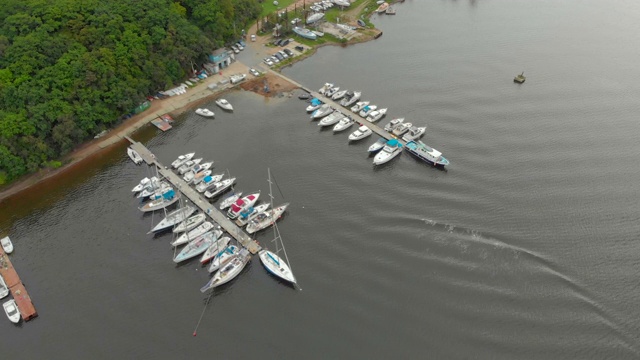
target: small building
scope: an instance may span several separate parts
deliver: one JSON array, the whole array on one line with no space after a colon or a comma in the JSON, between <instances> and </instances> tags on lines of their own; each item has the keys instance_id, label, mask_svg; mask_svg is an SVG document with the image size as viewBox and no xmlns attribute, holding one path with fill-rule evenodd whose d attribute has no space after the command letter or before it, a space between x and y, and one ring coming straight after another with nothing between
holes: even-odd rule
<instances>
[{"instance_id":1,"label":"small building","mask_svg":"<svg viewBox=\"0 0 640 360\"><path fill-rule=\"evenodd\" d=\"M214 73L218 72L222 69L230 65L233 59L233 58L229 52L226 48L220 48L222 49L217 49L212 52L209 56L209 60L214 64Z\"/></svg>"}]
</instances>

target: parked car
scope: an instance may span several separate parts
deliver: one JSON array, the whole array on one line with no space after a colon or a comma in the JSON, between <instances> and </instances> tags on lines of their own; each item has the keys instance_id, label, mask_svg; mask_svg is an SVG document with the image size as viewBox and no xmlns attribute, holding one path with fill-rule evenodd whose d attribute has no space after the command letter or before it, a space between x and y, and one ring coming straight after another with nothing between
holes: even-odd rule
<instances>
[{"instance_id":1,"label":"parked car","mask_svg":"<svg viewBox=\"0 0 640 360\"><path fill-rule=\"evenodd\" d=\"M284 39L280 44L280 46L285 46L289 44L290 40L288 39Z\"/></svg>"},{"instance_id":2,"label":"parked car","mask_svg":"<svg viewBox=\"0 0 640 360\"><path fill-rule=\"evenodd\" d=\"M304 51L304 47L299 45L294 47L296 48L295 49L300 52L303 52Z\"/></svg>"},{"instance_id":3,"label":"parked car","mask_svg":"<svg viewBox=\"0 0 640 360\"><path fill-rule=\"evenodd\" d=\"M258 77L260 74L256 69L252 68L250 68L249 71L252 75Z\"/></svg>"},{"instance_id":4,"label":"parked car","mask_svg":"<svg viewBox=\"0 0 640 360\"><path fill-rule=\"evenodd\" d=\"M238 52L239 54L239 50L235 45L231 45L231 48L233 52L237 54Z\"/></svg>"},{"instance_id":5,"label":"parked car","mask_svg":"<svg viewBox=\"0 0 640 360\"><path fill-rule=\"evenodd\" d=\"M253 33L250 37L252 42L255 42L256 40L256 35L254 34Z\"/></svg>"},{"instance_id":6,"label":"parked car","mask_svg":"<svg viewBox=\"0 0 640 360\"><path fill-rule=\"evenodd\" d=\"M280 62L280 58L279 60L276 56L272 56L270 57L273 62L275 63L279 63Z\"/></svg>"},{"instance_id":7,"label":"parked car","mask_svg":"<svg viewBox=\"0 0 640 360\"><path fill-rule=\"evenodd\" d=\"M284 58L281 54L277 53L276 52L273 56L277 58L280 61L284 60Z\"/></svg>"},{"instance_id":8,"label":"parked car","mask_svg":"<svg viewBox=\"0 0 640 360\"><path fill-rule=\"evenodd\" d=\"M238 42L242 47L246 47L246 43L242 40L239 40Z\"/></svg>"},{"instance_id":9,"label":"parked car","mask_svg":"<svg viewBox=\"0 0 640 360\"><path fill-rule=\"evenodd\" d=\"M269 67L270 65L270 67L274 65L274 63L271 58L266 58L263 60Z\"/></svg>"},{"instance_id":10,"label":"parked car","mask_svg":"<svg viewBox=\"0 0 640 360\"><path fill-rule=\"evenodd\" d=\"M243 49L244 51L244 47L239 43L235 43L237 44L234 44L238 49L242 51Z\"/></svg>"},{"instance_id":11,"label":"parked car","mask_svg":"<svg viewBox=\"0 0 640 360\"><path fill-rule=\"evenodd\" d=\"M285 52L281 51L278 51L278 55L279 54L285 59L289 58L288 57L288 56Z\"/></svg>"},{"instance_id":12,"label":"parked car","mask_svg":"<svg viewBox=\"0 0 640 360\"><path fill-rule=\"evenodd\" d=\"M293 57L294 55L293 51L289 50L291 49L286 48L283 50L289 57Z\"/></svg>"}]
</instances>

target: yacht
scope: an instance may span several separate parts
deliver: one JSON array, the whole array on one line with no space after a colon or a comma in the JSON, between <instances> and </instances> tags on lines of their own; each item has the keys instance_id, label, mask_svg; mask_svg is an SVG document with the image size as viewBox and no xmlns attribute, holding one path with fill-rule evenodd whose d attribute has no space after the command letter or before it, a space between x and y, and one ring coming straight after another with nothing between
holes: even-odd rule
<instances>
[{"instance_id":1,"label":"yacht","mask_svg":"<svg viewBox=\"0 0 640 360\"><path fill-rule=\"evenodd\" d=\"M391 160L397 156L402 152L402 144L396 139L392 139L388 141L380 152L378 152L374 158L373 163L375 165L381 165Z\"/></svg>"},{"instance_id":2,"label":"yacht","mask_svg":"<svg viewBox=\"0 0 640 360\"><path fill-rule=\"evenodd\" d=\"M265 228L271 225L279 219L289 205L289 202L281 205L270 210L268 210L259 214L252 220L247 224L246 230L248 234L252 234Z\"/></svg>"},{"instance_id":3,"label":"yacht","mask_svg":"<svg viewBox=\"0 0 640 360\"><path fill-rule=\"evenodd\" d=\"M388 132L392 132L395 128L404 122L404 118L394 118L396 119L392 119L389 123L385 125L384 130Z\"/></svg>"},{"instance_id":4,"label":"yacht","mask_svg":"<svg viewBox=\"0 0 640 360\"><path fill-rule=\"evenodd\" d=\"M311 116L312 119L319 119L332 113L334 110L331 106L327 104L323 104L323 105L313 112Z\"/></svg>"},{"instance_id":5,"label":"yacht","mask_svg":"<svg viewBox=\"0 0 640 360\"><path fill-rule=\"evenodd\" d=\"M409 130L413 125L413 124L409 122L405 122L399 125L392 131L393 135L397 136L401 136L404 134L409 131Z\"/></svg>"},{"instance_id":6,"label":"yacht","mask_svg":"<svg viewBox=\"0 0 640 360\"><path fill-rule=\"evenodd\" d=\"M173 161L171 165L173 168L177 168L179 167L186 162L192 159L195 155L195 153L186 153L188 154L181 155L175 160Z\"/></svg>"},{"instance_id":7,"label":"yacht","mask_svg":"<svg viewBox=\"0 0 640 360\"><path fill-rule=\"evenodd\" d=\"M213 188L215 183L219 182L224 176L224 174L215 174L217 175L213 175L205 176L199 184L198 183L195 189L199 192L202 193L209 189L209 187Z\"/></svg>"},{"instance_id":8,"label":"yacht","mask_svg":"<svg viewBox=\"0 0 640 360\"><path fill-rule=\"evenodd\" d=\"M195 228L201 224L206 220L206 215L203 213L199 213L186 219L180 222L172 231L174 233L188 232Z\"/></svg>"},{"instance_id":9,"label":"yacht","mask_svg":"<svg viewBox=\"0 0 640 360\"><path fill-rule=\"evenodd\" d=\"M251 258L251 256L247 249L242 248L238 254L233 256L231 260L219 270L216 273L206 285L199 290L204 293L211 289L227 283L239 275Z\"/></svg>"},{"instance_id":10,"label":"yacht","mask_svg":"<svg viewBox=\"0 0 640 360\"><path fill-rule=\"evenodd\" d=\"M368 152L373 153L377 152L383 148L387 142L387 139L380 137L379 139L368 148Z\"/></svg>"},{"instance_id":11,"label":"yacht","mask_svg":"<svg viewBox=\"0 0 640 360\"><path fill-rule=\"evenodd\" d=\"M334 112L320 120L319 124L317 125L322 127L326 126L330 126L335 124L345 117L345 115L340 112L341 111L335 110Z\"/></svg>"},{"instance_id":12,"label":"yacht","mask_svg":"<svg viewBox=\"0 0 640 360\"><path fill-rule=\"evenodd\" d=\"M340 132L345 130L351 127L355 122L355 120L347 116L345 116L334 126L333 131L334 132Z\"/></svg>"},{"instance_id":13,"label":"yacht","mask_svg":"<svg viewBox=\"0 0 640 360\"><path fill-rule=\"evenodd\" d=\"M202 164L199 164L193 167L191 170L184 174L183 179L188 183L189 183L194 180L195 176L202 172L203 172L209 169L213 165L213 161Z\"/></svg>"},{"instance_id":14,"label":"yacht","mask_svg":"<svg viewBox=\"0 0 640 360\"><path fill-rule=\"evenodd\" d=\"M332 88L333 88L334 84L332 83L325 83L319 90L318 92L322 95L325 95L326 91L327 91Z\"/></svg>"},{"instance_id":15,"label":"yacht","mask_svg":"<svg viewBox=\"0 0 640 360\"><path fill-rule=\"evenodd\" d=\"M402 140L406 141L407 142L418 139L426 132L426 127L420 127L412 126L408 131L408 132L403 135Z\"/></svg>"},{"instance_id":16,"label":"yacht","mask_svg":"<svg viewBox=\"0 0 640 360\"><path fill-rule=\"evenodd\" d=\"M220 238L212 244L209 247L204 253L200 260L201 264L204 264L208 262L218 255L218 254L226 249L230 241L230 237L225 236Z\"/></svg>"},{"instance_id":17,"label":"yacht","mask_svg":"<svg viewBox=\"0 0 640 360\"><path fill-rule=\"evenodd\" d=\"M171 212L166 215L164 219L157 224L151 231L154 232L158 232L174 226L180 223L186 219L193 214L197 210L193 207L187 205Z\"/></svg>"},{"instance_id":18,"label":"yacht","mask_svg":"<svg viewBox=\"0 0 640 360\"><path fill-rule=\"evenodd\" d=\"M359 91L355 91L352 96L347 99L348 98L343 98L343 99L340 104L343 106L348 108L352 106L359 100L361 96L361 92Z\"/></svg>"},{"instance_id":19,"label":"yacht","mask_svg":"<svg viewBox=\"0 0 640 360\"><path fill-rule=\"evenodd\" d=\"M171 245L175 247L186 243L192 240L201 236L206 233L211 232L217 226L208 221L206 221L189 231L179 236L178 238L171 242Z\"/></svg>"},{"instance_id":20,"label":"yacht","mask_svg":"<svg viewBox=\"0 0 640 360\"><path fill-rule=\"evenodd\" d=\"M214 112L206 108L199 108L195 110L195 113L201 116L209 118L213 118L215 116Z\"/></svg>"},{"instance_id":21,"label":"yacht","mask_svg":"<svg viewBox=\"0 0 640 360\"><path fill-rule=\"evenodd\" d=\"M340 87L332 87L332 88L328 90L325 92L325 96L328 98L332 98L340 89Z\"/></svg>"},{"instance_id":22,"label":"yacht","mask_svg":"<svg viewBox=\"0 0 640 360\"><path fill-rule=\"evenodd\" d=\"M237 191L231 194L221 201L219 206L220 210L224 210L230 206L242 196L242 191Z\"/></svg>"},{"instance_id":23,"label":"yacht","mask_svg":"<svg viewBox=\"0 0 640 360\"><path fill-rule=\"evenodd\" d=\"M236 179L237 178L229 178L231 179L226 179L219 182L215 183L215 187L211 188L210 188L206 191L205 192L205 197L210 199L215 197L219 195L225 191L232 186Z\"/></svg>"},{"instance_id":24,"label":"yacht","mask_svg":"<svg viewBox=\"0 0 640 360\"><path fill-rule=\"evenodd\" d=\"M219 99L215 101L218 106L225 110L229 111L233 111L233 106L225 99Z\"/></svg>"},{"instance_id":25,"label":"yacht","mask_svg":"<svg viewBox=\"0 0 640 360\"><path fill-rule=\"evenodd\" d=\"M371 135L372 134L372 130L366 126L360 126L356 131L351 134L350 134L348 139L351 141L355 141L363 139Z\"/></svg>"},{"instance_id":26,"label":"yacht","mask_svg":"<svg viewBox=\"0 0 640 360\"><path fill-rule=\"evenodd\" d=\"M332 100L336 100L336 101L341 99L344 98L348 91L348 90L344 89L346 90L337 91L339 92L334 93L331 97Z\"/></svg>"},{"instance_id":27,"label":"yacht","mask_svg":"<svg viewBox=\"0 0 640 360\"><path fill-rule=\"evenodd\" d=\"M352 106L350 110L355 113L359 113L364 107L369 105L370 102L368 101L361 101Z\"/></svg>"},{"instance_id":28,"label":"yacht","mask_svg":"<svg viewBox=\"0 0 640 360\"><path fill-rule=\"evenodd\" d=\"M193 185L197 185L206 177L210 177L212 170L209 169L202 172L197 173L193 178L191 181L192 186Z\"/></svg>"},{"instance_id":29,"label":"yacht","mask_svg":"<svg viewBox=\"0 0 640 360\"><path fill-rule=\"evenodd\" d=\"M196 159L187 161L179 167L177 171L181 175L185 174L187 172L200 163L203 159L204 158L200 158Z\"/></svg>"},{"instance_id":30,"label":"yacht","mask_svg":"<svg viewBox=\"0 0 640 360\"><path fill-rule=\"evenodd\" d=\"M387 108L383 108L383 109L376 110L371 112L367 117L366 120L370 122L374 123L378 121L386 114L387 110Z\"/></svg>"},{"instance_id":31,"label":"yacht","mask_svg":"<svg viewBox=\"0 0 640 360\"><path fill-rule=\"evenodd\" d=\"M310 104L306 109L307 112L312 112L320 108L323 104L324 103L320 100L316 98L313 98L310 102Z\"/></svg>"},{"instance_id":32,"label":"yacht","mask_svg":"<svg viewBox=\"0 0 640 360\"><path fill-rule=\"evenodd\" d=\"M225 265L238 253L239 249L236 245L230 245L225 248L217 254L214 257L211 261L207 272L212 273L219 269L220 267Z\"/></svg>"},{"instance_id":33,"label":"yacht","mask_svg":"<svg viewBox=\"0 0 640 360\"><path fill-rule=\"evenodd\" d=\"M260 191L246 196L240 199L236 200L231 206L227 212L228 217L232 219L236 219L240 214L241 212L246 210L254 205L260 196Z\"/></svg>"},{"instance_id":34,"label":"yacht","mask_svg":"<svg viewBox=\"0 0 640 360\"><path fill-rule=\"evenodd\" d=\"M423 161L435 166L440 167L444 167L449 165L449 161L441 155L442 153L428 146L420 141L411 141L406 144L405 149L407 151L412 155Z\"/></svg>"},{"instance_id":35,"label":"yacht","mask_svg":"<svg viewBox=\"0 0 640 360\"><path fill-rule=\"evenodd\" d=\"M246 210L241 212L235 222L237 226L241 227L245 225L259 214L265 211L269 208L270 204L269 203L265 203L257 206L251 207Z\"/></svg>"},{"instance_id":36,"label":"yacht","mask_svg":"<svg viewBox=\"0 0 640 360\"><path fill-rule=\"evenodd\" d=\"M364 118L365 118L371 113L378 108L377 107L376 105L366 105L360 110L359 115Z\"/></svg>"}]
</instances>

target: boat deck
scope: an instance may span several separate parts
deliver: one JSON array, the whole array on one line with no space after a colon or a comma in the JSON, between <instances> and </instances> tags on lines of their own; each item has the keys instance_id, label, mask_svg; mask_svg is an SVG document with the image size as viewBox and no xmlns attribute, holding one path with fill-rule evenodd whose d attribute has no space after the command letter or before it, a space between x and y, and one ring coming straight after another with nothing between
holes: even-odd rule
<instances>
[{"instance_id":1,"label":"boat deck","mask_svg":"<svg viewBox=\"0 0 640 360\"><path fill-rule=\"evenodd\" d=\"M23 320L28 321L38 316L37 312L26 289L20 279L7 254L6 255L1 247L0 249L0 273L8 286L12 295L21 314Z\"/></svg>"},{"instance_id":2,"label":"boat deck","mask_svg":"<svg viewBox=\"0 0 640 360\"><path fill-rule=\"evenodd\" d=\"M386 117L373 124L352 111L329 98L328 98L316 91L312 90L277 72L270 70L270 72L299 87L303 90L307 92L313 97L317 98L329 105L334 109L339 111L345 115L349 116L357 122L358 124L366 126L378 135L388 140L393 139L397 139L405 147L406 142L385 130L377 124L380 123L386 123L391 119Z\"/></svg>"},{"instance_id":3,"label":"boat deck","mask_svg":"<svg viewBox=\"0 0 640 360\"><path fill-rule=\"evenodd\" d=\"M127 137L125 138L132 144L131 148L138 152L145 162L149 165L156 165L159 173L164 179L174 185L176 189L186 196L191 202L210 218L218 224L228 233L253 254L255 254L261 250L261 246L245 232L216 207L211 204L203 196L190 186L178 175L169 168L158 161L153 153L142 144Z\"/></svg>"}]
</instances>

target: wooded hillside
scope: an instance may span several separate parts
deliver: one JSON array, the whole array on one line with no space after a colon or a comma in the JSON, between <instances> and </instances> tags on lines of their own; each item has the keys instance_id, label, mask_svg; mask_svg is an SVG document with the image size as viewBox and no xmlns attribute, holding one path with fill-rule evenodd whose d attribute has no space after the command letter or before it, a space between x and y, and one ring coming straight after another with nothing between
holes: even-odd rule
<instances>
[{"instance_id":1,"label":"wooded hillside","mask_svg":"<svg viewBox=\"0 0 640 360\"><path fill-rule=\"evenodd\" d=\"M129 113L147 97L181 82L188 76L193 63L202 64L209 52L239 37L241 30L260 13L257 0L185 0L173 2L169 0L4 0L0 10L0 185L23 174L35 171L74 148L78 144L118 122L122 115Z\"/></svg>"}]
</instances>

